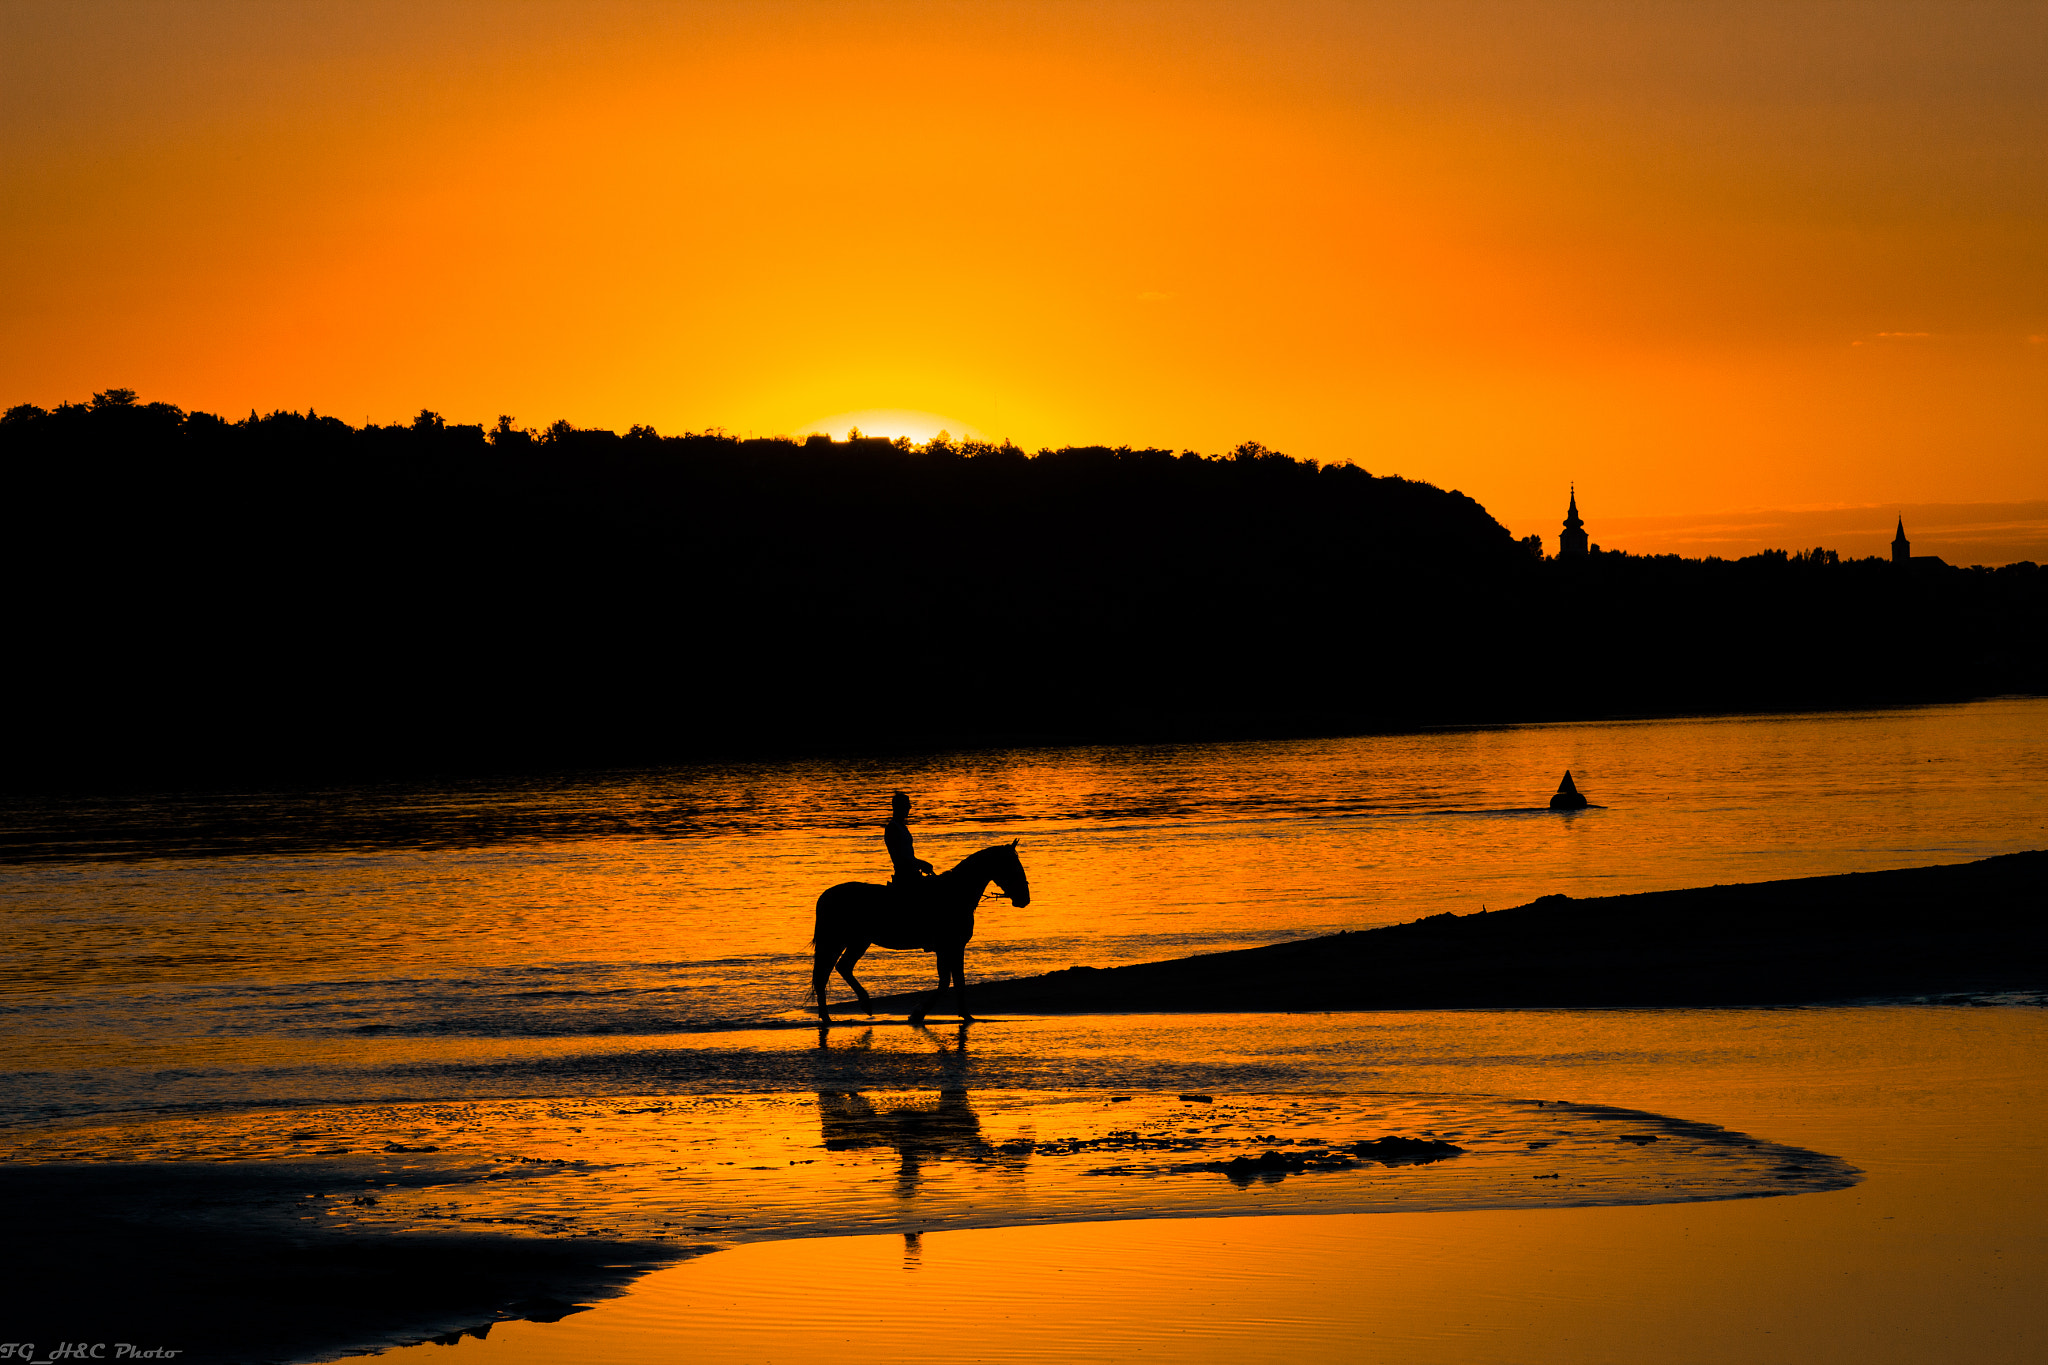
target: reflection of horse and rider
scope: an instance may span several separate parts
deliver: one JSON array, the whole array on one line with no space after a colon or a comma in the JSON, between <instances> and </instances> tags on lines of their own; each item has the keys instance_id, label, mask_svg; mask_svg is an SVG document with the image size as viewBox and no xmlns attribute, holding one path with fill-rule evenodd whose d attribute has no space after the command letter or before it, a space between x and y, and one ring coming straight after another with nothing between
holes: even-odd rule
<instances>
[{"instance_id":1,"label":"reflection of horse and rider","mask_svg":"<svg viewBox=\"0 0 2048 1365\"><path fill-rule=\"evenodd\" d=\"M951 1159L1019 1167L1022 1157L999 1152L983 1135L979 1118L964 1087L941 1089L936 1099L878 1104L858 1092L817 1091L824 1149L831 1152L894 1150L898 1159L894 1194L903 1200L915 1197L926 1165Z\"/></svg>"},{"instance_id":2,"label":"reflection of horse and rider","mask_svg":"<svg viewBox=\"0 0 2048 1365\"><path fill-rule=\"evenodd\" d=\"M1031 895L1015 842L981 849L944 873L934 875L931 864L916 857L909 827L910 798L899 790L892 795L892 813L882 835L892 863L892 878L886 886L853 881L827 889L817 900L812 989L820 1019L829 1022L828 982L835 969L871 1015L868 993L853 975L853 968L870 947L934 952L939 984L910 1014L909 1023L921 1026L927 1011L950 986L961 1018L972 1023L964 996L964 948L973 935L975 910L992 881L1015 906L1027 906Z\"/></svg>"},{"instance_id":3,"label":"reflection of horse and rider","mask_svg":"<svg viewBox=\"0 0 2048 1365\"><path fill-rule=\"evenodd\" d=\"M937 1084L937 1092L901 1093L872 1098L858 1091L818 1090L822 1145L827 1152L894 1151L898 1159L896 1195L907 1200L917 1193L923 1167L936 1162L964 1160L1010 1169L1022 1168L1024 1153L1001 1151L985 1137L969 1093L968 1023L960 1023L952 1040L926 1029L923 1035L937 1069L927 1076ZM844 1055L865 1053L873 1047L874 1028L862 1029L848 1047L843 1041L836 1050L826 1041L829 1030L820 1028L820 1046Z\"/></svg>"}]
</instances>

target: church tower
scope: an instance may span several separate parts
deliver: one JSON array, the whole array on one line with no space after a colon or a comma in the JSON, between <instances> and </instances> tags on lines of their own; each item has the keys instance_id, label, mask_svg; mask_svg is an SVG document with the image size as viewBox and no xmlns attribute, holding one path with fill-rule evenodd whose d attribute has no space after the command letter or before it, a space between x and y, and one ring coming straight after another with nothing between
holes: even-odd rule
<instances>
[{"instance_id":1,"label":"church tower","mask_svg":"<svg viewBox=\"0 0 2048 1365\"><path fill-rule=\"evenodd\" d=\"M1588 554L1588 537L1577 509L1574 484L1571 490L1570 502L1559 540L1559 557L1582 556Z\"/></svg>"},{"instance_id":2,"label":"church tower","mask_svg":"<svg viewBox=\"0 0 2048 1365\"><path fill-rule=\"evenodd\" d=\"M1893 563L1898 564L1908 563L1911 558L1910 545L1903 528L1903 519L1901 514L1898 523L1898 528L1891 549L1891 558Z\"/></svg>"}]
</instances>

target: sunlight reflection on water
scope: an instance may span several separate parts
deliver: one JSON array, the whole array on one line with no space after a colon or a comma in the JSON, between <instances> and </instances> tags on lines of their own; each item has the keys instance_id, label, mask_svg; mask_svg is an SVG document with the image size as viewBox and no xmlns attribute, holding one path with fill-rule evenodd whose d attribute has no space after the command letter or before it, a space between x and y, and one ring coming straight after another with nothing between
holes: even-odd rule
<instances>
[{"instance_id":1,"label":"sunlight reflection on water","mask_svg":"<svg viewBox=\"0 0 2048 1365\"><path fill-rule=\"evenodd\" d=\"M1533 726L1313 741L979 752L890 760L728 765L463 786L8 804L0 816L10 867L0 888L9 933L0 1066L16 1071L88 1067L169 1048L173 1064L209 1069L186 1045L217 1039L224 1088L265 1039L500 1038L654 1034L761 1019L802 1005L811 902L827 884L886 873L877 825L892 787L917 795L919 851L942 866L994 841L1021 838L1035 896L1028 910L990 902L968 959L970 978L1160 958L1530 900L1955 861L2048 844L2048 700L2024 699L1886 712ZM862 973L878 991L928 986L930 957L875 952ZM1601 809L1561 816L1538 809L1567 767ZM148 1103L148 1087L109 1071L91 1104Z\"/></svg>"},{"instance_id":2,"label":"sunlight reflection on water","mask_svg":"<svg viewBox=\"0 0 2048 1365\"><path fill-rule=\"evenodd\" d=\"M1834 1153L1868 1172L1856 1187L1783 1199L1528 1211L1348 1214L1341 1196L1319 1217L1184 1218L1189 1206L1160 1205L1173 1220L973 1229L957 1219L1007 1203L1027 1215L1031 1191L985 1177L980 1204L954 1202L931 1180L933 1221L919 1234L757 1242L649 1274L624 1297L552 1324L499 1322L485 1339L399 1350L384 1359L506 1365L536 1362L760 1361L852 1356L905 1361L1376 1361L1460 1365L1476 1362L1884 1362L2037 1360L2047 1339L2035 1303L2048 1252L2038 1228L2048 1181L2043 1055L2048 1016L2026 1009L1866 1009L1444 1012L1326 1017L1104 1019L1035 1025L1030 1051L1114 1058L1166 1053L1219 1062L1263 1051L1296 1059L1297 1103L1310 1114L1369 1065L1413 1106L1440 1103L1447 1093L1555 1095L1679 1114ZM1090 1217L1126 1218L1146 1207L1105 1187ZM1459 1158L1427 1169L1445 1186L1486 1171ZM969 1179L970 1156L929 1151L925 1162ZM1461 1134L1504 1128L1477 1104ZM1279 1205L1247 1197L1236 1213L1278 1214ZM1499 1133L1515 1146L1547 1134Z\"/></svg>"}]
</instances>

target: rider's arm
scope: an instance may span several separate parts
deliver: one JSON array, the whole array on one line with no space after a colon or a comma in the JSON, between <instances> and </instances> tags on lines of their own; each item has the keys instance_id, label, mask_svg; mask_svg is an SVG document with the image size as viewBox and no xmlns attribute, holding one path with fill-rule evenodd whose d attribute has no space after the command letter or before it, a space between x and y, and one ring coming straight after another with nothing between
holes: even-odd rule
<instances>
[{"instance_id":1,"label":"rider's arm","mask_svg":"<svg viewBox=\"0 0 2048 1365\"><path fill-rule=\"evenodd\" d=\"M897 875L911 874L915 875L930 872L930 865L922 860L915 857L912 839L907 826L892 821L884 828L884 841L891 858L892 865Z\"/></svg>"}]
</instances>

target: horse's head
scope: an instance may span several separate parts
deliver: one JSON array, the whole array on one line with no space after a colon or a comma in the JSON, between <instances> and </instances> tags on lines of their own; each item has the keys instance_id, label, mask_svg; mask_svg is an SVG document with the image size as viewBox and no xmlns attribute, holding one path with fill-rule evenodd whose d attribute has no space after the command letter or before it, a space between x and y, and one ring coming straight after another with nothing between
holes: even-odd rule
<instances>
[{"instance_id":1,"label":"horse's head","mask_svg":"<svg viewBox=\"0 0 2048 1365\"><path fill-rule=\"evenodd\" d=\"M1031 900L1028 880L1017 852L1017 840L1006 847L999 846L995 851L999 855L992 871L992 877L1006 897L1017 907L1027 906Z\"/></svg>"}]
</instances>

